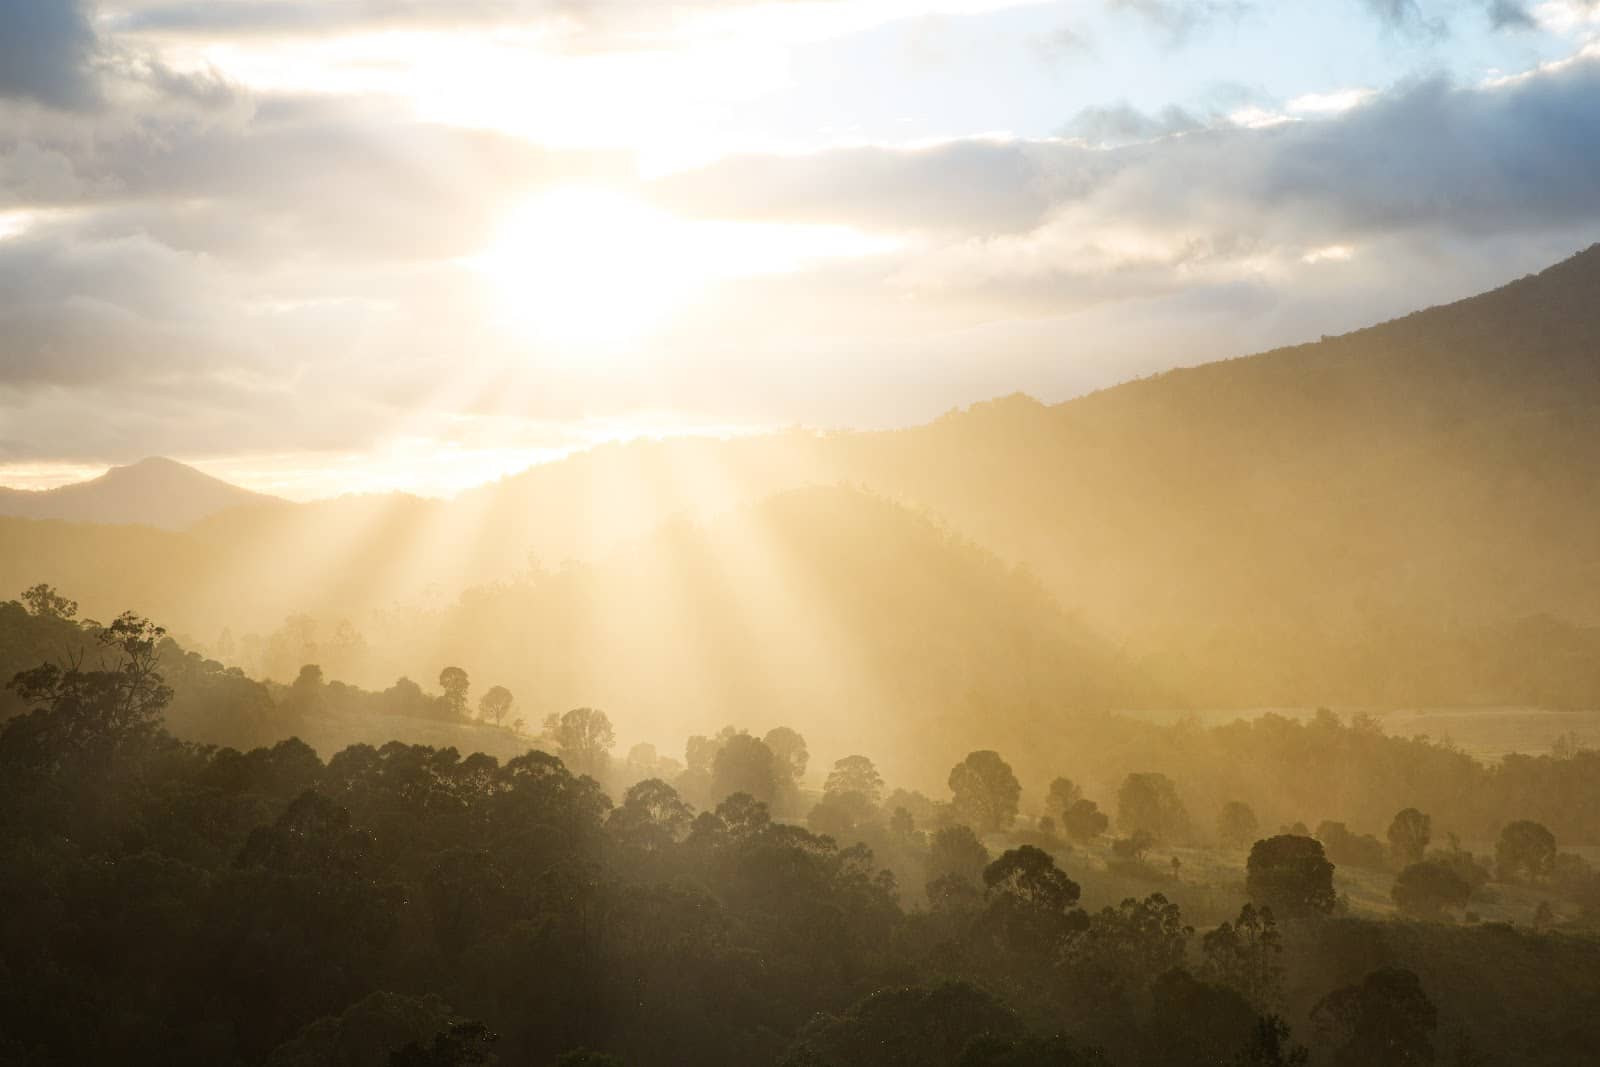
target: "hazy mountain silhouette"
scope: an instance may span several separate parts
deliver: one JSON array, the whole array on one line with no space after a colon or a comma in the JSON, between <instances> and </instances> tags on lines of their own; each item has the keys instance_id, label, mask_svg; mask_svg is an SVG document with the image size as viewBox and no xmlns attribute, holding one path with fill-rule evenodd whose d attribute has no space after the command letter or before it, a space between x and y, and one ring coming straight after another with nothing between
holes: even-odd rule
<instances>
[{"instance_id":1,"label":"hazy mountain silhouette","mask_svg":"<svg viewBox=\"0 0 1600 1067\"><path fill-rule=\"evenodd\" d=\"M625 710L632 728L666 742L683 729L713 732L728 721L751 727L804 720L808 734L840 748L854 744L910 766L931 749L955 758L987 736L1015 736L1010 724L1045 721L1064 710L1152 700L1157 696L1127 669L1117 652L1070 615L1026 570L1011 567L923 515L854 489L820 487L779 494L705 524L674 522L613 552L598 564L547 570L475 590L450 609L402 625L370 642L373 656L391 663L373 673L391 676L409 662L459 664L475 677L510 686L526 707L563 708L585 703ZM1006 723L978 712L985 708L1007 708Z\"/></svg>"},{"instance_id":2,"label":"hazy mountain silhouette","mask_svg":"<svg viewBox=\"0 0 1600 1067\"><path fill-rule=\"evenodd\" d=\"M104 524L139 524L179 530L211 515L242 504L270 502L277 499L248 491L170 459L151 457L126 466L114 467L95 479L38 492L0 487L0 515Z\"/></svg>"},{"instance_id":3,"label":"hazy mountain silhouette","mask_svg":"<svg viewBox=\"0 0 1600 1067\"><path fill-rule=\"evenodd\" d=\"M1201 704L1589 699L1600 687L1591 652L1600 622L1600 557L1592 551L1600 504L1592 482L1600 464L1600 247L1487 294L1317 343L1166 373L1050 407L1021 396L983 403L914 429L865 433L784 433L738 440L674 440L605 446L442 502L388 496L219 513L180 535L122 535L83 528L0 522L0 589L47 579L98 613L134 605L202 638L228 626L267 633L292 611L364 622L371 611L421 598L448 605L460 590L516 576L534 556L552 568L567 558L602 560L675 517L704 523L793 488L847 484L934 516L1005 563L1024 563L1059 604L1138 664L1155 687ZM611 610L629 613L632 600L620 591ZM900 537L892 523L874 537Z\"/></svg>"}]
</instances>

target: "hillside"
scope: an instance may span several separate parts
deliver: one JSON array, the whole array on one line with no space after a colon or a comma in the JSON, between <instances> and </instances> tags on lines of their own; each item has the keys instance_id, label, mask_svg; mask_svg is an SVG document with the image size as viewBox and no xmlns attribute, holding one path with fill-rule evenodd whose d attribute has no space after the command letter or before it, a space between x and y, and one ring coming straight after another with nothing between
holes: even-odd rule
<instances>
[{"instance_id":1,"label":"hillside","mask_svg":"<svg viewBox=\"0 0 1600 1067\"><path fill-rule=\"evenodd\" d=\"M248 491L169 459L153 457L125 466L114 467L95 479L47 490L30 491L0 487L0 516L118 525L137 524L176 530L235 506L273 502L274 498Z\"/></svg>"},{"instance_id":2,"label":"hillside","mask_svg":"<svg viewBox=\"0 0 1600 1067\"><path fill-rule=\"evenodd\" d=\"M1600 247L1487 294L1321 342L1163 374L1050 407L1021 396L983 403L915 429L865 433L785 433L731 440L669 440L605 446L441 502L401 497L358 498L306 506L225 511L178 535L0 521L0 589L49 580L101 614L131 604L211 643L224 628L266 635L294 612L378 633L377 611L451 604L459 592L573 559L597 561L673 519L708 523L775 494L809 486L850 485L914 508L1008 563L1024 563L1060 606L1139 666L1147 688L1192 705L1600 703L1600 560L1591 549L1600 515L1592 485L1600 458Z\"/></svg>"},{"instance_id":3,"label":"hillside","mask_svg":"<svg viewBox=\"0 0 1600 1067\"><path fill-rule=\"evenodd\" d=\"M818 488L785 493L703 525L673 523L593 564L532 573L518 581L474 589L448 610L432 615L397 614L369 640L371 675L393 674L409 663L452 664L511 688L530 720L580 704L608 708L628 736L671 746L682 732L712 732L729 723L754 730L798 722L819 751L874 751L888 770L911 776L932 762L942 766L979 743L1025 743L1020 729L1074 709L1151 697L1112 650L1066 613L1031 577L899 505L848 489Z\"/></svg>"}]
</instances>

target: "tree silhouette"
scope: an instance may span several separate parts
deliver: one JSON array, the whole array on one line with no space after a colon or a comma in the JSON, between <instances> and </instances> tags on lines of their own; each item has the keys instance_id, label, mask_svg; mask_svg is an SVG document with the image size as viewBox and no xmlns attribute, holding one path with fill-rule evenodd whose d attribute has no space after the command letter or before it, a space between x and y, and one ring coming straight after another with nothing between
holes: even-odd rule
<instances>
[{"instance_id":1,"label":"tree silhouette","mask_svg":"<svg viewBox=\"0 0 1600 1067\"><path fill-rule=\"evenodd\" d=\"M1496 845L1496 866L1501 880L1514 880L1520 877L1533 881L1542 881L1551 874L1557 855L1557 844L1554 835L1542 824L1529 820L1519 820L1507 824L1502 830Z\"/></svg>"},{"instance_id":2,"label":"tree silhouette","mask_svg":"<svg viewBox=\"0 0 1600 1067\"><path fill-rule=\"evenodd\" d=\"M1232 1067L1304 1067L1310 1061L1310 1051L1303 1047L1294 1045L1291 1038L1291 1029L1279 1015L1268 1015L1259 1018L1249 1041L1234 1059Z\"/></svg>"},{"instance_id":3,"label":"tree silhouette","mask_svg":"<svg viewBox=\"0 0 1600 1067\"><path fill-rule=\"evenodd\" d=\"M1437 1027L1437 1010L1424 992L1416 973L1399 967L1384 967L1367 975L1361 982L1327 994L1313 1009L1312 1018L1326 1041L1333 1046L1333 1062L1341 1067L1407 1067L1434 1062L1433 1035Z\"/></svg>"},{"instance_id":4,"label":"tree silhouette","mask_svg":"<svg viewBox=\"0 0 1600 1067\"><path fill-rule=\"evenodd\" d=\"M788 727L781 726L770 729L762 740L772 752L778 769L793 785L798 786L804 777L810 758L805 739L800 733Z\"/></svg>"},{"instance_id":5,"label":"tree silhouette","mask_svg":"<svg viewBox=\"0 0 1600 1067\"><path fill-rule=\"evenodd\" d=\"M8 685L21 700L35 708L28 724L38 731L36 756L51 764L67 753L94 753L98 758L109 759L124 745L151 737L174 693L158 670L158 649L167 631L134 613L124 613L108 626L94 632L103 653L95 669L87 669L82 657L66 666L50 663L17 674Z\"/></svg>"},{"instance_id":6,"label":"tree silhouette","mask_svg":"<svg viewBox=\"0 0 1600 1067\"><path fill-rule=\"evenodd\" d=\"M479 715L481 719L500 725L513 706L514 698L510 690L500 685L495 685L485 692L479 702Z\"/></svg>"},{"instance_id":7,"label":"tree silhouette","mask_svg":"<svg viewBox=\"0 0 1600 1067\"><path fill-rule=\"evenodd\" d=\"M559 715L552 713L545 719L545 733L557 747L562 760L576 773L598 778L603 776L609 764L609 754L615 743L615 732L609 719L602 710L582 706Z\"/></svg>"},{"instance_id":8,"label":"tree silhouette","mask_svg":"<svg viewBox=\"0 0 1600 1067\"><path fill-rule=\"evenodd\" d=\"M1255 843L1248 858L1246 888L1251 901L1259 907L1268 908L1276 915L1298 918L1332 912L1337 902L1332 880L1334 865L1326 859L1321 843L1312 838L1298 835L1278 835Z\"/></svg>"},{"instance_id":9,"label":"tree silhouette","mask_svg":"<svg viewBox=\"0 0 1600 1067\"><path fill-rule=\"evenodd\" d=\"M1258 829L1258 822L1254 812L1248 804L1236 800L1225 803L1219 813L1217 821L1217 838L1226 848L1242 848L1253 841Z\"/></svg>"},{"instance_id":10,"label":"tree silhouette","mask_svg":"<svg viewBox=\"0 0 1600 1067\"><path fill-rule=\"evenodd\" d=\"M464 719L466 714L470 682L466 671L458 667L448 666L441 671L438 681L444 692L443 701L446 710L451 718Z\"/></svg>"},{"instance_id":11,"label":"tree silhouette","mask_svg":"<svg viewBox=\"0 0 1600 1067\"><path fill-rule=\"evenodd\" d=\"M881 799L883 780L872 761L867 757L860 755L851 755L836 761L826 780L824 787L824 795L852 793L860 794L870 805L876 805Z\"/></svg>"},{"instance_id":12,"label":"tree silhouette","mask_svg":"<svg viewBox=\"0 0 1600 1067\"><path fill-rule=\"evenodd\" d=\"M1151 986L1151 1024L1142 1063L1157 1067L1190 1067L1195 1064L1225 1064L1250 1043L1259 1018L1248 1002L1233 989L1200 981L1181 968L1175 968L1159 976Z\"/></svg>"},{"instance_id":13,"label":"tree silhouette","mask_svg":"<svg viewBox=\"0 0 1600 1067\"><path fill-rule=\"evenodd\" d=\"M78 603L58 594L54 587L43 582L29 588L20 595L20 600L34 616L45 618L71 620L77 615Z\"/></svg>"},{"instance_id":14,"label":"tree silhouette","mask_svg":"<svg viewBox=\"0 0 1600 1067\"><path fill-rule=\"evenodd\" d=\"M953 795L953 805L958 815L981 832L993 832L1006 829L1014 822L1022 789L1010 766L993 750L982 750L971 753L949 773L948 783Z\"/></svg>"},{"instance_id":15,"label":"tree silhouette","mask_svg":"<svg viewBox=\"0 0 1600 1067\"><path fill-rule=\"evenodd\" d=\"M969 827L962 825L942 827L932 837L927 861L926 882L930 884L951 876L964 880L975 888L979 886L985 869L991 860L988 851Z\"/></svg>"},{"instance_id":16,"label":"tree silhouette","mask_svg":"<svg viewBox=\"0 0 1600 1067\"><path fill-rule=\"evenodd\" d=\"M1387 833L1392 861L1399 868L1422 862L1431 836L1431 818L1413 807L1400 810L1393 818Z\"/></svg>"},{"instance_id":17,"label":"tree silhouette","mask_svg":"<svg viewBox=\"0 0 1600 1067\"><path fill-rule=\"evenodd\" d=\"M1069 779L1061 776L1051 780L1046 797L1045 809L1058 819L1064 822L1066 815L1083 797L1081 788Z\"/></svg>"},{"instance_id":18,"label":"tree silhouette","mask_svg":"<svg viewBox=\"0 0 1600 1067\"><path fill-rule=\"evenodd\" d=\"M1062 817L1062 828L1069 838L1080 843L1088 843L1103 835L1109 827L1109 817L1100 811L1096 802L1085 799L1075 800Z\"/></svg>"},{"instance_id":19,"label":"tree silhouette","mask_svg":"<svg viewBox=\"0 0 1600 1067\"><path fill-rule=\"evenodd\" d=\"M778 795L780 785L777 764L772 751L762 740L742 733L729 736L712 759L711 778L712 799L720 800L737 793L746 794L764 805L770 805Z\"/></svg>"},{"instance_id":20,"label":"tree silhouette","mask_svg":"<svg viewBox=\"0 0 1600 1067\"><path fill-rule=\"evenodd\" d=\"M1407 866L1397 877L1391 891L1392 898L1400 912L1414 917L1437 918L1448 908L1465 908L1472 893L1472 887L1453 867L1443 862L1429 860Z\"/></svg>"},{"instance_id":21,"label":"tree silhouette","mask_svg":"<svg viewBox=\"0 0 1600 1067\"><path fill-rule=\"evenodd\" d=\"M1053 955L1062 939L1071 932L1087 925L1087 918L1075 908L1080 895L1080 886L1058 868L1049 854L1033 846L1025 845L1006 852L985 868L983 874L987 907L984 924L990 933L998 937L1014 952Z\"/></svg>"},{"instance_id":22,"label":"tree silhouette","mask_svg":"<svg viewBox=\"0 0 1600 1067\"><path fill-rule=\"evenodd\" d=\"M612 811L607 823L608 828L621 842L646 851L661 851L683 838L693 820L693 809L680 798L676 790L664 781L652 778L637 783L628 790L621 806Z\"/></svg>"},{"instance_id":23,"label":"tree silhouette","mask_svg":"<svg viewBox=\"0 0 1600 1067\"><path fill-rule=\"evenodd\" d=\"M1019 1035L1022 1028L1014 1013L991 994L967 983L948 982L929 988L885 988L868 996L837 1016L821 1016L806 1025L780 1060L779 1067L955 1067L962 1053L975 1038L987 1035Z\"/></svg>"},{"instance_id":24,"label":"tree silhouette","mask_svg":"<svg viewBox=\"0 0 1600 1067\"><path fill-rule=\"evenodd\" d=\"M393 1053L389 1060L390 1067L478 1067L496 1062L491 1048L499 1038L479 1022L459 1022L452 1025L448 1030L438 1034L426 1045L414 1042Z\"/></svg>"},{"instance_id":25,"label":"tree silhouette","mask_svg":"<svg viewBox=\"0 0 1600 1067\"><path fill-rule=\"evenodd\" d=\"M1117 823L1124 834L1142 830L1159 842L1181 841L1188 835L1190 827L1188 814L1172 780L1162 773L1130 773L1119 788Z\"/></svg>"},{"instance_id":26,"label":"tree silhouette","mask_svg":"<svg viewBox=\"0 0 1600 1067\"><path fill-rule=\"evenodd\" d=\"M1207 981L1235 989L1260 1011L1277 1004L1283 976L1282 956L1283 944L1271 909L1246 903L1233 923L1225 922L1203 936L1201 948L1203 959L1199 975Z\"/></svg>"}]
</instances>

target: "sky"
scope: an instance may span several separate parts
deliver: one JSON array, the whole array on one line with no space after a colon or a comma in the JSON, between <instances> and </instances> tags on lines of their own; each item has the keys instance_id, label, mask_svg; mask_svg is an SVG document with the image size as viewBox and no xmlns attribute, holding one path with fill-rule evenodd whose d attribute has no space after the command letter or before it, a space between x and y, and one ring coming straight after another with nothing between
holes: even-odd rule
<instances>
[{"instance_id":1,"label":"sky","mask_svg":"<svg viewBox=\"0 0 1600 1067\"><path fill-rule=\"evenodd\" d=\"M1065 0L0 0L0 484L44 489L150 455L169 455L250 487L302 499L364 491L450 492L604 440L676 434L902 426L1017 390L1052 402L1164 369L1338 333L1508 282L1600 241L1600 0Z\"/></svg>"}]
</instances>

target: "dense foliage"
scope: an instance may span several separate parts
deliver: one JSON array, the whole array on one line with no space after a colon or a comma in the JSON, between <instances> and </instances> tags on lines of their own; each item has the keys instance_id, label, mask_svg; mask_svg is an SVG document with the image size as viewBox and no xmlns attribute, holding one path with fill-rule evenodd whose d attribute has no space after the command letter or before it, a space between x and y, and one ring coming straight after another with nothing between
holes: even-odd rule
<instances>
[{"instance_id":1,"label":"dense foliage","mask_svg":"<svg viewBox=\"0 0 1600 1067\"><path fill-rule=\"evenodd\" d=\"M551 718L547 744L508 759L398 742L347 747L325 761L298 739L243 751L177 741L161 723L175 696L163 674L165 634L136 615L80 627L49 603L26 610L83 651L16 674L10 692L25 707L0 733L0 1062L32 1064L589 1064L982 1065L1412 1063L1485 1049L1510 1062L1566 1063L1590 1033L1588 977L1535 1005L1502 989L1536 959L1553 982L1600 967L1600 946L1578 931L1539 935L1490 924L1391 937L1393 923L1341 918L1322 842L1292 831L1257 842L1231 894L1238 916L1200 933L1177 900L1202 890L1135 857L1117 863L1150 888L1095 907L1084 900L1121 877L1044 826L1015 828L1019 784L1000 752L980 750L955 766L948 803L886 786L868 756L836 760L815 803L801 796L806 741L791 729L690 739L685 765L640 750L617 762L610 719L589 707ZM1394 895L1404 911L1438 918L1459 911L1490 876L1455 844L1400 872ZM1592 900L1594 877L1553 851L1542 825L1511 821L1497 851L1502 877ZM1152 771L1123 783L1123 832L1192 834L1173 780ZM1066 814L1085 802L1077 785L1060 778L1049 792L1051 808ZM313 676L282 700L319 700L328 686ZM828 835L791 821L808 806ZM1503 1000L1484 1012L1474 982ZM1397 820L1416 832L1421 812Z\"/></svg>"}]
</instances>

